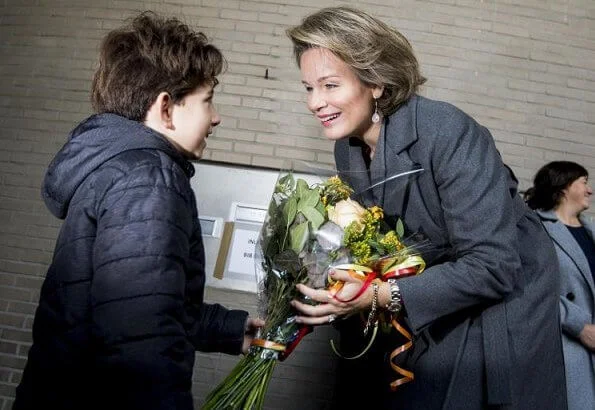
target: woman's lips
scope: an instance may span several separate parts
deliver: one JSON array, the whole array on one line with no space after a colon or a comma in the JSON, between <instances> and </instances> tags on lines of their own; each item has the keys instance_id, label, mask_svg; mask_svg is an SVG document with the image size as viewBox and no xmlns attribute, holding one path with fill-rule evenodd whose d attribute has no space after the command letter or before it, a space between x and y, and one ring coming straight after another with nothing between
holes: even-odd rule
<instances>
[{"instance_id":1,"label":"woman's lips","mask_svg":"<svg viewBox=\"0 0 595 410\"><path fill-rule=\"evenodd\" d=\"M340 115L340 113L336 113L334 114L322 116L319 116L319 118L321 122L324 127L329 127L335 119L336 120Z\"/></svg>"}]
</instances>

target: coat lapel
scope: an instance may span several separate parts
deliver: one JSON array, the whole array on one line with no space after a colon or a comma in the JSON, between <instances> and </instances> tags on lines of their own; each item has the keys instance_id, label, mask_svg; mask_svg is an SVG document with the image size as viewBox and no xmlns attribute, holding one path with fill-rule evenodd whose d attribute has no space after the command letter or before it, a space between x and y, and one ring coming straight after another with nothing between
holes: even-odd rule
<instances>
[{"instance_id":1,"label":"coat lapel","mask_svg":"<svg viewBox=\"0 0 595 410\"><path fill-rule=\"evenodd\" d=\"M587 217L580 215L580 220L582 224L587 230L590 235L591 239L595 242L595 224L589 220L588 221Z\"/></svg>"},{"instance_id":2,"label":"coat lapel","mask_svg":"<svg viewBox=\"0 0 595 410\"><path fill-rule=\"evenodd\" d=\"M537 211L541 218L549 222L544 225L550 236L563 252L567 254L577 267L585 280L589 285L593 293L595 293L595 284L593 280L593 276L590 271L589 263L580 246L576 241L573 235L563 223L559 221L554 211ZM586 221L583 217L581 221L593 239L595 233L594 226Z\"/></svg>"},{"instance_id":3,"label":"coat lapel","mask_svg":"<svg viewBox=\"0 0 595 410\"><path fill-rule=\"evenodd\" d=\"M338 173L342 179L348 182L357 194L354 198L367 206L374 204L373 192L367 189L371 185L370 176L362 152L363 143L358 138L347 138L339 140L335 143L335 157Z\"/></svg>"},{"instance_id":4,"label":"coat lapel","mask_svg":"<svg viewBox=\"0 0 595 410\"><path fill-rule=\"evenodd\" d=\"M404 218L407 206L407 201L410 185L413 179L417 177L417 174L406 174L410 171L420 168L420 164L416 163L410 156L408 148L417 142L418 138L416 123L416 112L418 100L418 96L413 96L391 116L386 119L385 130L385 147L384 152L386 167L386 181L384 192L384 208L386 213Z\"/></svg>"},{"instance_id":5,"label":"coat lapel","mask_svg":"<svg viewBox=\"0 0 595 410\"><path fill-rule=\"evenodd\" d=\"M355 198L368 205L381 205L387 215L404 217L408 189L412 180L418 176L407 172L420 168L419 164L412 160L407 150L411 146L417 141L416 112L419 97L414 95L393 114L385 119L376 151L376 156L369 171L362 155L362 149L363 143L357 138L342 139L335 143L335 158L339 174L349 182L357 194ZM368 189L373 185L375 189Z\"/></svg>"}]
</instances>

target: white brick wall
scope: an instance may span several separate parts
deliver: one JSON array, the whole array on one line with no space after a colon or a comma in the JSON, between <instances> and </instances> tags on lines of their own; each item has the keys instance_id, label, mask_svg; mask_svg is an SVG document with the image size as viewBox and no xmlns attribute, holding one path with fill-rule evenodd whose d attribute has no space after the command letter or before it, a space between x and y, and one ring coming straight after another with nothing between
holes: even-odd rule
<instances>
[{"instance_id":1,"label":"white brick wall","mask_svg":"<svg viewBox=\"0 0 595 410\"><path fill-rule=\"evenodd\" d=\"M230 63L215 99L224 121L209 141L206 159L257 166L280 167L287 157L332 164L332 148L306 110L303 91L284 30L318 7L340 4L354 4L378 16L402 31L412 42L428 80L422 94L454 103L490 128L506 162L512 166L526 188L536 169L549 160L567 159L579 162L595 174L595 3L591 0L496 0L488 1L466 0L370 0L350 1L299 0L167 0L139 1L95 0L4 0L0 8L0 410L9 408L31 338L30 328L41 282L50 258L59 223L48 214L38 196L45 168L73 125L91 113L88 94L100 38L126 18L146 9L180 17L209 34L226 55ZM221 376L229 358L206 356L194 388L201 397L210 381L204 374ZM280 371L279 383L305 385L297 368L307 366L299 361L294 370ZM272 397L270 407L279 409L281 397ZM287 388L286 395L300 395L300 390ZM316 404L323 409L323 398Z\"/></svg>"}]
</instances>

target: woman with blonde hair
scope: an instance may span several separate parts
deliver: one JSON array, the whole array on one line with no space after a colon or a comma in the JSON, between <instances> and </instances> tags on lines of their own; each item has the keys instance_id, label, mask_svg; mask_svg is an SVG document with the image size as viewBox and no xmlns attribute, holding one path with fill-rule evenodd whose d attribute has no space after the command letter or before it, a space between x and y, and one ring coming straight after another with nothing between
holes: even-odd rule
<instances>
[{"instance_id":1,"label":"woman with blonde hair","mask_svg":"<svg viewBox=\"0 0 595 410\"><path fill-rule=\"evenodd\" d=\"M528 205L536 210L553 242L560 262L559 274L561 279L560 298L563 349L565 362L568 405L569 410L581 410L595 403L595 225L582 213L589 208L593 191L588 180L588 172L582 165L568 161L554 161L545 165L536 173L533 186L525 194Z\"/></svg>"},{"instance_id":2,"label":"woman with blonde hair","mask_svg":"<svg viewBox=\"0 0 595 410\"><path fill-rule=\"evenodd\" d=\"M386 180L367 192L367 205L381 205L389 222L401 218L408 233L427 238L435 252L424 255L428 266L421 275L376 283L351 302L341 302L324 290L300 286L301 293L321 303L314 305L292 302L301 313L297 321L314 326L332 322L341 330L341 348L347 351L361 338L362 329L355 313L373 311L375 307L399 319L413 335L413 347L395 358L397 365L413 372L414 379L391 390L388 385L395 376L391 369L391 353L402 341L397 334L382 335L361 359L341 362L335 406L352 409L356 404L379 409L566 409L564 369L559 324L558 289L555 250L536 216L517 194L517 179L502 162L489 131L453 105L418 96L418 88L425 82L410 44L404 36L375 17L350 7L325 8L306 17L301 24L288 30L306 91L308 108L321 123L326 137L334 141L337 170L359 192ZM347 301L361 289L361 282L339 269L333 277L346 283L338 296ZM386 178L414 168L424 169L417 178L406 181Z\"/></svg>"}]
</instances>

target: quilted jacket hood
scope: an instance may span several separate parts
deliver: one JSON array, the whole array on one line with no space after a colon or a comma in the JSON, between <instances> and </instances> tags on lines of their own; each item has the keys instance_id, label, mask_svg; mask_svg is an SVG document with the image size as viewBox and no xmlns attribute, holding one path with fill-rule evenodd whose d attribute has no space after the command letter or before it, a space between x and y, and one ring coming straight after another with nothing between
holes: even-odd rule
<instances>
[{"instance_id":1,"label":"quilted jacket hood","mask_svg":"<svg viewBox=\"0 0 595 410\"><path fill-rule=\"evenodd\" d=\"M78 188L87 177L91 173L105 162L125 151L141 149L157 149L165 152L181 165L190 178L194 173L194 169L191 163L182 156L164 136L141 123L113 114L98 114L90 117L77 126L71 133L66 143L57 154L49 166L42 187L42 196L48 209L57 217L62 219L66 217L70 201Z\"/></svg>"}]
</instances>

